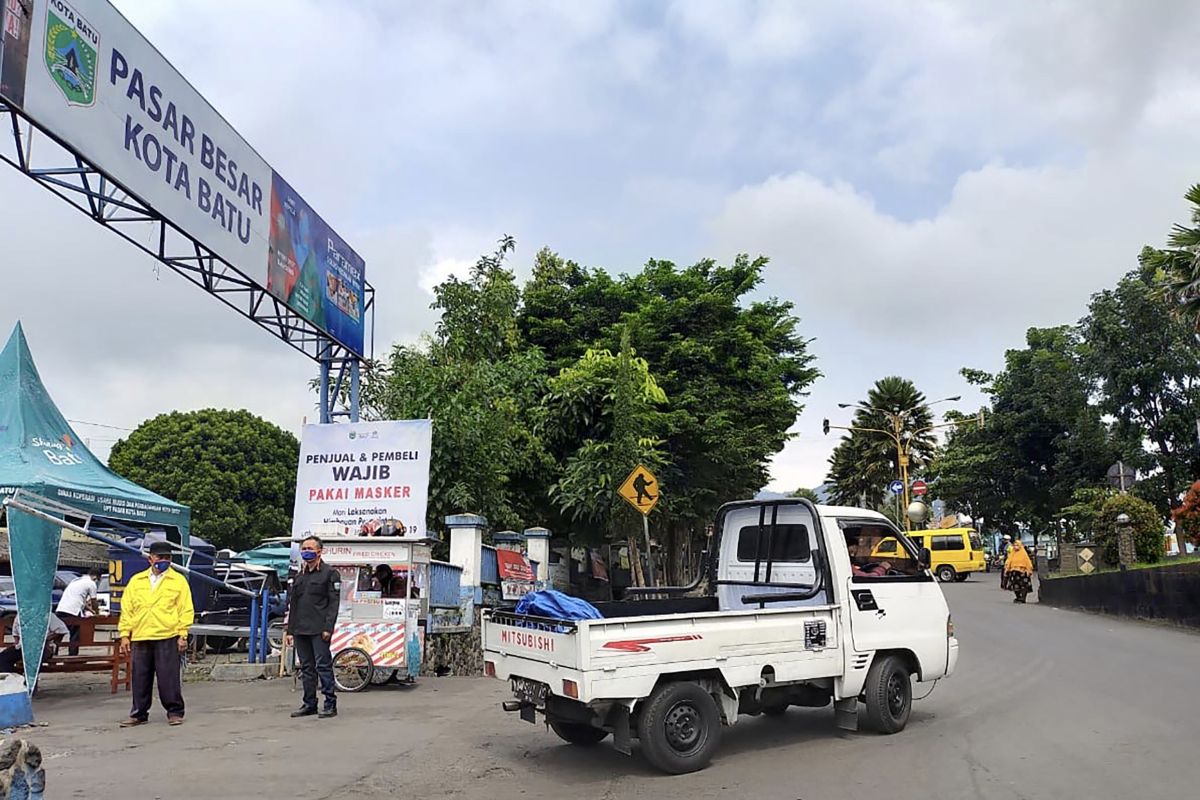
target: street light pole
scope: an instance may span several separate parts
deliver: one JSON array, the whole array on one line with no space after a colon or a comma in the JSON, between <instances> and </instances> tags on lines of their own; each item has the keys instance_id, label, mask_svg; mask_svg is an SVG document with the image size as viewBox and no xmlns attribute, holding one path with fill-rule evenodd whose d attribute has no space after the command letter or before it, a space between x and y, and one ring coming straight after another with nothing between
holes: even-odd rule
<instances>
[{"instance_id":1,"label":"street light pole","mask_svg":"<svg viewBox=\"0 0 1200 800\"><path fill-rule=\"evenodd\" d=\"M911 502L908 470L913 442L922 434L943 428L952 427L968 422L976 422L982 428L982 411L979 417L973 419L969 418L922 428L905 437L903 427L907 416L919 408L926 407L943 402L956 402L962 399L960 395L941 399L907 409L890 411L869 406L863 403L848 404L839 403L839 408L855 408L884 415L891 424L891 430L865 428L856 426L835 426L824 420L823 427L826 434L832 429L883 434L891 438L896 447L898 469L902 486L902 491L906 512L903 516L906 531L912 531L912 524L907 513L907 509Z\"/></svg>"}]
</instances>

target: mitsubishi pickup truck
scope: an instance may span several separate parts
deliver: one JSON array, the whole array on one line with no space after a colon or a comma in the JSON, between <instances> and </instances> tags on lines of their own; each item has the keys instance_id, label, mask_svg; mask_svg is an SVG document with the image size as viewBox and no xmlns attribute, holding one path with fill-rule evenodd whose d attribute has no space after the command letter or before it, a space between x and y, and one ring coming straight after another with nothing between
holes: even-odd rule
<instances>
[{"instance_id":1,"label":"mitsubishi pickup truck","mask_svg":"<svg viewBox=\"0 0 1200 800\"><path fill-rule=\"evenodd\" d=\"M633 590L633 599L597 604L603 619L566 620L518 614L507 608L484 613L482 631L485 675L510 682L514 697L503 708L532 723L541 715L559 738L578 746L595 745L611 734L617 750L630 755L635 737L645 758L656 768L674 775L703 769L711 761L725 726L734 725L740 715L780 715L792 707L833 707L836 726L857 731L860 703L870 728L887 735L906 727L913 702L912 681L929 682L951 675L958 659L958 645L946 600L929 568L930 556L876 511L819 505L797 498L729 503L718 514L706 564L694 586ZM885 561L870 554L887 537L900 545Z\"/></svg>"}]
</instances>

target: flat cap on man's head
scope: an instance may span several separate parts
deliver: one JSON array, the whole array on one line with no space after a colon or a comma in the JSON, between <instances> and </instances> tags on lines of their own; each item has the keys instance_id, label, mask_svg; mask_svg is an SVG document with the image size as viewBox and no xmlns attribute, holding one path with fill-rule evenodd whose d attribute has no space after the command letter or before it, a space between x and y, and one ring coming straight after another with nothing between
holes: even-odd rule
<instances>
[{"instance_id":1,"label":"flat cap on man's head","mask_svg":"<svg viewBox=\"0 0 1200 800\"><path fill-rule=\"evenodd\" d=\"M156 541L149 544L148 552L153 555L168 556L172 555L173 551L172 545L166 541Z\"/></svg>"}]
</instances>

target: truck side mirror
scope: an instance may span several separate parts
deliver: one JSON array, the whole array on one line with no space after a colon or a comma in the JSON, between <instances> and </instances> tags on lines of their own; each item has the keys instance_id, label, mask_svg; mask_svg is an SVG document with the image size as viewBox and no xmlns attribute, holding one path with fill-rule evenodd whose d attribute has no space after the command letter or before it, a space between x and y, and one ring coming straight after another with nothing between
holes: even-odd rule
<instances>
[{"instance_id":1,"label":"truck side mirror","mask_svg":"<svg viewBox=\"0 0 1200 800\"><path fill-rule=\"evenodd\" d=\"M919 557L919 564L922 569L929 569L930 567L932 558L930 549L922 546Z\"/></svg>"}]
</instances>

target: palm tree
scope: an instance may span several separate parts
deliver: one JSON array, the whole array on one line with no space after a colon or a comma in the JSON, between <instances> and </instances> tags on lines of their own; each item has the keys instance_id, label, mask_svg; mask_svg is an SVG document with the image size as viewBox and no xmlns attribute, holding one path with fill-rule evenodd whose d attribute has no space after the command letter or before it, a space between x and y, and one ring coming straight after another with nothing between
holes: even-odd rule
<instances>
[{"instance_id":1,"label":"palm tree","mask_svg":"<svg viewBox=\"0 0 1200 800\"><path fill-rule=\"evenodd\" d=\"M900 476L897 448L891 433L895 420L900 422L901 437L910 456L909 475L916 475L929 463L936 450L936 439L930 429L934 423L925 395L916 388L912 381L898 376L890 376L878 380L868 393L865 401L859 403L850 426L853 430L843 437L831 456L828 480L833 484L831 495L836 503L855 505L865 500L870 507L883 505L887 484Z\"/></svg>"},{"instance_id":2,"label":"palm tree","mask_svg":"<svg viewBox=\"0 0 1200 800\"><path fill-rule=\"evenodd\" d=\"M1168 238L1168 249L1153 251L1149 259L1150 263L1162 270L1167 280L1167 291L1178 303L1177 314L1189 321L1195 329L1200 330L1200 184L1192 186L1183 197L1194 207L1191 213L1191 227L1176 224Z\"/></svg>"}]
</instances>

